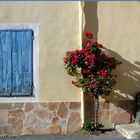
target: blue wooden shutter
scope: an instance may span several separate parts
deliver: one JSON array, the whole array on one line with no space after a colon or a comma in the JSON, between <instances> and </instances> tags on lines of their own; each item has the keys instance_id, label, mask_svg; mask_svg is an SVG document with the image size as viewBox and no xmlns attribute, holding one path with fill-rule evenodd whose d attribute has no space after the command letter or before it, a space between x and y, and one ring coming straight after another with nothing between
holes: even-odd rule
<instances>
[{"instance_id":1,"label":"blue wooden shutter","mask_svg":"<svg viewBox=\"0 0 140 140\"><path fill-rule=\"evenodd\" d=\"M33 89L33 39L32 34L33 34L32 30L6 30L4 31L0 31L0 57L0 83L0 95L7 96L19 96L32 95ZM2 57L1 55L2 52ZM2 81L2 86L1 84ZM5 92L2 91L4 90ZM2 77L1 75L2 73Z\"/></svg>"}]
</instances>

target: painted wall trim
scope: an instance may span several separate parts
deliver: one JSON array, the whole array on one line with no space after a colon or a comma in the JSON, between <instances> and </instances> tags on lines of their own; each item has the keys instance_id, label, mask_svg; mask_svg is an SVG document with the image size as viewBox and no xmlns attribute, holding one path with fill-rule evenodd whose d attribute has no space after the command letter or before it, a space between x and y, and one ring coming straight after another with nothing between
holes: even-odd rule
<instances>
[{"instance_id":1,"label":"painted wall trim","mask_svg":"<svg viewBox=\"0 0 140 140\"><path fill-rule=\"evenodd\" d=\"M5 23L1 23L3 24L0 24L0 30L8 30L8 29L12 30L17 29L15 30L26 29L24 30L29 29L33 30L34 34L33 45L33 78L34 86L33 95L35 96L29 97L0 97L0 102L35 102L39 101L39 25L36 23L7 23L9 24Z\"/></svg>"},{"instance_id":2,"label":"painted wall trim","mask_svg":"<svg viewBox=\"0 0 140 140\"><path fill-rule=\"evenodd\" d=\"M83 22L82 16L83 18L83 13L82 8L83 10L82 6L82 2L80 0L79 2L79 29L80 43L80 49L82 49L82 39L83 29L83 25L82 20ZM81 95L81 126L84 122L84 103L83 92L82 89L80 93Z\"/></svg>"}]
</instances>

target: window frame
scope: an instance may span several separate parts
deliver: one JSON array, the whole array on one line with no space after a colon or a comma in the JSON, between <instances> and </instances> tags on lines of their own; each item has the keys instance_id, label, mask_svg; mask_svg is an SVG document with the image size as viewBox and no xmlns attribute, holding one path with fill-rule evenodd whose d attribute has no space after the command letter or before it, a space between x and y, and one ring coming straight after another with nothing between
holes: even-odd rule
<instances>
[{"instance_id":1,"label":"window frame","mask_svg":"<svg viewBox=\"0 0 140 140\"><path fill-rule=\"evenodd\" d=\"M15 23L17 24L12 23L10 24L0 24L0 30L32 30L33 32L33 84L34 82L33 94L30 96L11 96L5 97L7 96L3 97L1 95L0 99L0 102L35 102L39 101L39 43L38 39L39 40L38 36L39 36L38 28L38 24L32 23Z\"/></svg>"}]
</instances>

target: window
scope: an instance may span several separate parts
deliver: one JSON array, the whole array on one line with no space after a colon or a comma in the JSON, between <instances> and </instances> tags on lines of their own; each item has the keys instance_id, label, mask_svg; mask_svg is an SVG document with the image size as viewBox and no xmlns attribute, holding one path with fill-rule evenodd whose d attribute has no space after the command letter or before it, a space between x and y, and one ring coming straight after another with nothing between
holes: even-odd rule
<instances>
[{"instance_id":1,"label":"window","mask_svg":"<svg viewBox=\"0 0 140 140\"><path fill-rule=\"evenodd\" d=\"M22 96L32 96L33 94L33 89L34 85L33 80L33 30L28 30L30 29L26 30L0 30L0 96L3 97L10 97L17 96L15 97Z\"/></svg>"},{"instance_id":2,"label":"window","mask_svg":"<svg viewBox=\"0 0 140 140\"><path fill-rule=\"evenodd\" d=\"M39 24L37 23L1 23L0 26L0 102L8 103L11 102L38 102L39 100Z\"/></svg>"}]
</instances>

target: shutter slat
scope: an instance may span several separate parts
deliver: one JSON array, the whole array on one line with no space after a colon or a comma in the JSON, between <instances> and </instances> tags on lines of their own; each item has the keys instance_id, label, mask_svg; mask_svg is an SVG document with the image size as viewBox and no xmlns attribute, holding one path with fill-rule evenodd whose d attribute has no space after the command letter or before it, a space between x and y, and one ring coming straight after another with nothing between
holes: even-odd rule
<instances>
[{"instance_id":1,"label":"shutter slat","mask_svg":"<svg viewBox=\"0 0 140 140\"><path fill-rule=\"evenodd\" d=\"M22 78L19 76L23 73L22 72L21 70L20 72L21 62L19 62L19 58L20 54L19 56L21 46L19 45L23 42L20 43L21 40L20 39L21 37L20 32L13 32L13 53L12 51L13 57L12 59L13 63L13 74L12 72L13 76L13 87L14 89L12 93L13 96L17 95L21 95L22 93Z\"/></svg>"},{"instance_id":2,"label":"shutter slat","mask_svg":"<svg viewBox=\"0 0 140 140\"><path fill-rule=\"evenodd\" d=\"M12 42L12 34L9 30L7 33L6 31L6 42L7 46L6 44L7 48L6 47L7 51L7 91L10 95L11 94L12 84L12 78L11 80L12 76L11 73L12 75L11 69L12 71L11 60L11 56Z\"/></svg>"},{"instance_id":3,"label":"shutter slat","mask_svg":"<svg viewBox=\"0 0 140 140\"><path fill-rule=\"evenodd\" d=\"M0 32L0 96L3 95L3 58L2 60L3 52L2 50L3 46L2 48L3 43L2 40L3 42L2 32Z\"/></svg>"},{"instance_id":4,"label":"shutter slat","mask_svg":"<svg viewBox=\"0 0 140 140\"><path fill-rule=\"evenodd\" d=\"M16 84L16 74L17 70L16 66L17 68L16 62L17 64L16 50L16 39L17 35L16 32L12 32L12 50L11 54L13 55L11 55L12 59L11 57L12 61L12 93L10 94L14 95L14 92L15 94L17 89Z\"/></svg>"}]
</instances>

